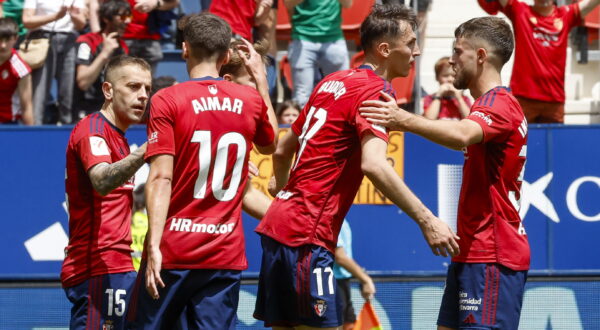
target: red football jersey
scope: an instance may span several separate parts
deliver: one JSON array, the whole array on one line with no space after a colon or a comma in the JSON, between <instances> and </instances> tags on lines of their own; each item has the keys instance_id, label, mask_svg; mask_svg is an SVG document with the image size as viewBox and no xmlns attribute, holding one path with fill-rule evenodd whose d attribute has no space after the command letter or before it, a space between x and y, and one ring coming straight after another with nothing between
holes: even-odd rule
<instances>
[{"instance_id":1,"label":"red football jersey","mask_svg":"<svg viewBox=\"0 0 600 330\"><path fill-rule=\"evenodd\" d=\"M66 190L69 212L69 244L66 249L61 275L63 287L68 287L78 284L91 277L104 274L125 272L134 270L131 257L131 236L130 229L133 201L134 177L105 196L101 196L93 187L87 172L92 167L100 163L115 163L130 154L130 147L122 131L112 124L101 114L97 112L84 117L74 128L69 139L66 154Z\"/></svg>"},{"instance_id":2,"label":"red football jersey","mask_svg":"<svg viewBox=\"0 0 600 330\"><path fill-rule=\"evenodd\" d=\"M361 139L368 134L372 134L388 142L387 131L382 127L371 124L359 114L358 109L363 101L371 99L380 99L381 90L394 95L392 85L362 65L357 69L339 71L328 76L316 86L307 104L292 127L295 134L299 136L299 145L288 183L277 196L257 228L256 232L270 237L285 245L294 246L313 244L325 247L333 253L343 220L351 205L364 176L361 170Z\"/></svg>"},{"instance_id":3,"label":"red football jersey","mask_svg":"<svg viewBox=\"0 0 600 330\"><path fill-rule=\"evenodd\" d=\"M571 28L582 23L578 3L560 7L555 7L552 13L548 16L542 16L533 11L531 7L525 3L515 0L510 0L502 10L513 23L516 46L514 62L510 87L516 96L547 102L565 102L565 96L564 85L568 38Z\"/></svg>"},{"instance_id":4,"label":"red football jersey","mask_svg":"<svg viewBox=\"0 0 600 330\"><path fill-rule=\"evenodd\" d=\"M473 263L499 263L513 270L528 270L530 262L530 251L527 236L519 215L520 201L520 191L523 178L527 147L527 123L519 104L506 87L496 87L480 97L475 102L467 119L474 121L480 125L483 131L483 141L466 148L462 184L457 215L459 243L461 252L453 261Z\"/></svg>"},{"instance_id":5,"label":"red football jersey","mask_svg":"<svg viewBox=\"0 0 600 330\"><path fill-rule=\"evenodd\" d=\"M12 54L4 63L0 64L0 123L11 122L21 119L21 112L19 98L16 92L20 79L31 73L31 69L20 57L13 48Z\"/></svg>"},{"instance_id":6,"label":"red football jersey","mask_svg":"<svg viewBox=\"0 0 600 330\"><path fill-rule=\"evenodd\" d=\"M460 111L460 104L458 100L454 97L449 98L444 96L440 101L441 101L439 114L437 119L454 120L461 120L462 118ZM428 95L423 98L423 105L425 114L433 101L433 95ZM471 107L471 102L468 97L463 95L463 99L467 105L467 106Z\"/></svg>"},{"instance_id":7,"label":"red football jersey","mask_svg":"<svg viewBox=\"0 0 600 330\"><path fill-rule=\"evenodd\" d=\"M205 77L178 84L160 91L151 100L146 159L156 155L167 154L174 156L172 191L169 209L160 248L163 256L163 269L223 269L244 270L247 266L241 215L242 193L247 180L249 154L253 143L264 146L270 145L274 139L274 131L268 120L266 105L255 89L210 77Z\"/></svg>"}]
</instances>

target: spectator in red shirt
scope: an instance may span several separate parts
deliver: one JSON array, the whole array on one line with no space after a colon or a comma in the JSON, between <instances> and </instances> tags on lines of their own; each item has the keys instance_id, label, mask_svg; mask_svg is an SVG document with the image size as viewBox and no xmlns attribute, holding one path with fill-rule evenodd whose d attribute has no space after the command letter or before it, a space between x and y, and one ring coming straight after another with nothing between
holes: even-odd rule
<instances>
[{"instance_id":1,"label":"spectator in red shirt","mask_svg":"<svg viewBox=\"0 0 600 330\"><path fill-rule=\"evenodd\" d=\"M454 87L455 73L449 62L449 57L441 57L436 63L434 67L436 79L440 85L438 91L432 94L425 96L423 101L424 111L424 116L429 119L461 120L469 115L471 102L468 97L463 95L462 91Z\"/></svg>"},{"instance_id":2,"label":"spectator in red shirt","mask_svg":"<svg viewBox=\"0 0 600 330\"><path fill-rule=\"evenodd\" d=\"M143 58L151 65L153 74L155 72L159 61L163 59L162 49L160 43L160 33L150 31L148 23L149 13L154 10L167 11L175 8L179 4L180 0L128 0L133 9L131 22L127 27L123 36L129 49L129 55Z\"/></svg>"},{"instance_id":3,"label":"spectator in red shirt","mask_svg":"<svg viewBox=\"0 0 600 330\"><path fill-rule=\"evenodd\" d=\"M224 19L230 26L232 30L233 37L237 39L240 37L244 38L252 42L252 28L266 21L269 17L270 9L273 4L273 0L213 0L208 11Z\"/></svg>"},{"instance_id":4,"label":"spectator in red shirt","mask_svg":"<svg viewBox=\"0 0 600 330\"><path fill-rule=\"evenodd\" d=\"M24 125L33 125L32 87L31 70L28 65L24 62L13 48L17 41L18 31L18 26L15 21L9 18L0 18L0 124L13 123L17 123L20 119ZM12 97L18 95L18 98Z\"/></svg>"},{"instance_id":5,"label":"spectator in red shirt","mask_svg":"<svg viewBox=\"0 0 600 330\"><path fill-rule=\"evenodd\" d=\"M563 123L564 119L566 50L568 45L568 35L571 28L580 24L585 16L600 4L600 0L584 0L565 6L557 7L552 0L535 0L533 7L517 0L498 0L501 10L512 22L516 41L515 52L515 58L510 86L522 107L529 123ZM483 6L493 6L498 4L490 3Z\"/></svg>"}]
</instances>

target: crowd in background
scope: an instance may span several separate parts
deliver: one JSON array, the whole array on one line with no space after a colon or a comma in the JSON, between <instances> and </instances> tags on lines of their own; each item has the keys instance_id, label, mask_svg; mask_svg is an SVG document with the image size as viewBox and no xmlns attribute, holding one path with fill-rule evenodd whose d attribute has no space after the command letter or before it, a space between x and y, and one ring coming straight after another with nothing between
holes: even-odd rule
<instances>
[{"instance_id":1,"label":"crowd in background","mask_svg":"<svg viewBox=\"0 0 600 330\"><path fill-rule=\"evenodd\" d=\"M34 125L75 123L86 115L100 109L104 99L102 89L103 69L110 58L122 54L142 57L150 63L154 74L158 64L163 58L163 49L175 48L181 41L177 33L176 20L184 14L179 0L0 0L2 10L0 24L0 65L2 84L0 88L0 123ZM353 0L281 0L285 8L278 8L278 0L197 0L200 11L209 11L221 17L231 25L234 39L243 38L261 45L265 57L271 100L283 99L280 109L303 107L316 83L330 73L348 68L352 65L342 26L341 9L352 7ZM492 15L502 11L512 22L516 37L515 66L511 86L530 122L563 122L565 97L564 88L567 43L570 29L578 24L597 5L597 1L584 1L590 5L580 9L577 3L557 8L552 1L536 0L531 7L517 0L478 1L483 9ZM453 86L454 72L448 58L440 58L434 68L421 68L422 71L434 69L440 89L429 93L420 88L423 115L431 119L461 119L468 116L471 100ZM291 68L290 81L286 81L276 63L277 47L276 30L278 10L288 10L291 24L291 37L286 58ZM420 48L424 49L424 37L431 0L421 0L408 3L418 11ZM284 87L284 98L276 96L278 78ZM37 46L46 42L46 49L43 55L37 55ZM525 22L530 15L535 15L537 27ZM167 79L174 83L173 77L161 77L156 83L160 85ZM401 0L377 0L376 2L405 2ZM32 63L30 56L37 56L38 63ZM416 111L410 102L404 107ZM412 99L419 95L413 92Z\"/></svg>"}]
</instances>

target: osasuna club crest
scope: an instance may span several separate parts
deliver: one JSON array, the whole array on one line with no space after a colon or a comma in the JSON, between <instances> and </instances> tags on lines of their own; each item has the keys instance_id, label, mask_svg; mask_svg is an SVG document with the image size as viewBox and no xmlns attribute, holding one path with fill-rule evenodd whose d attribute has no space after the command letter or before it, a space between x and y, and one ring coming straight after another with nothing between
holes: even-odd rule
<instances>
[{"instance_id":1,"label":"osasuna club crest","mask_svg":"<svg viewBox=\"0 0 600 330\"><path fill-rule=\"evenodd\" d=\"M209 84L208 89L210 93L210 94L215 95L217 94L218 90L216 85L210 85Z\"/></svg>"},{"instance_id":2,"label":"osasuna club crest","mask_svg":"<svg viewBox=\"0 0 600 330\"><path fill-rule=\"evenodd\" d=\"M314 306L315 313L320 317L324 316L325 312L327 308L326 302L323 300L317 300Z\"/></svg>"}]
</instances>

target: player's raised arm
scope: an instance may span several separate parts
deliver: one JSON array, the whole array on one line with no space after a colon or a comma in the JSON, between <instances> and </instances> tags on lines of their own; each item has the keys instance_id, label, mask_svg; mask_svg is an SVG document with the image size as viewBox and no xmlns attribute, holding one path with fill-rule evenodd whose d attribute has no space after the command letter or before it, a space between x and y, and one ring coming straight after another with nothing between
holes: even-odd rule
<instances>
[{"instance_id":1,"label":"player's raised arm","mask_svg":"<svg viewBox=\"0 0 600 330\"><path fill-rule=\"evenodd\" d=\"M145 142L143 145L123 159L117 162L111 164L104 162L93 166L88 172L91 182L94 188L100 195L105 196L116 188L120 186L132 177L135 173L144 163L144 156L147 144Z\"/></svg>"},{"instance_id":2,"label":"player's raised arm","mask_svg":"<svg viewBox=\"0 0 600 330\"><path fill-rule=\"evenodd\" d=\"M147 266L146 271L146 288L149 294L155 299L159 299L158 287L165 287L160 275L162 264L162 255L160 249L160 245L169 207L171 194L171 185L173 174L173 155L161 154L150 159L150 170L146 185L146 191L148 218L148 232L146 238Z\"/></svg>"},{"instance_id":3,"label":"player's raised arm","mask_svg":"<svg viewBox=\"0 0 600 330\"><path fill-rule=\"evenodd\" d=\"M386 100L385 101L375 100L368 100L363 102L359 111L369 122L387 127L393 130L405 131L409 131L422 136L434 142L455 150L459 150L472 144L481 142L483 139L483 132L480 125L469 119L465 119L457 121L432 120L416 115L412 114L398 107L394 99L387 94L382 92Z\"/></svg>"},{"instance_id":4,"label":"player's raised arm","mask_svg":"<svg viewBox=\"0 0 600 330\"><path fill-rule=\"evenodd\" d=\"M274 182L269 183L269 193L274 196L286 185L289 179L289 176L295 151L298 145L298 137L291 128L281 139L277 145L277 149L273 155Z\"/></svg>"},{"instance_id":5,"label":"player's raised arm","mask_svg":"<svg viewBox=\"0 0 600 330\"><path fill-rule=\"evenodd\" d=\"M600 4L600 0L583 0L579 2L579 7L581 15L581 17L585 17L588 14L596 7Z\"/></svg>"},{"instance_id":6,"label":"player's raised arm","mask_svg":"<svg viewBox=\"0 0 600 330\"><path fill-rule=\"evenodd\" d=\"M267 111L268 117L274 132L278 132L278 123L269 94L269 90L266 71L265 70L265 65L260 54L257 53L251 43L244 39L242 39L245 45L242 49L238 49L237 51L245 66L247 71L252 77L256 83L257 90L267 106ZM277 143L278 135L275 133L275 146Z\"/></svg>"},{"instance_id":7,"label":"player's raised arm","mask_svg":"<svg viewBox=\"0 0 600 330\"><path fill-rule=\"evenodd\" d=\"M404 182L397 174L386 159L387 143L383 140L371 134L362 137L361 144L362 155L361 158L361 168L364 173L383 194L398 206L418 224L427 242L435 255L441 255L445 257L449 255L454 256L459 255L458 236L454 234L447 224L443 222L435 216L431 212L406 185Z\"/></svg>"}]
</instances>

